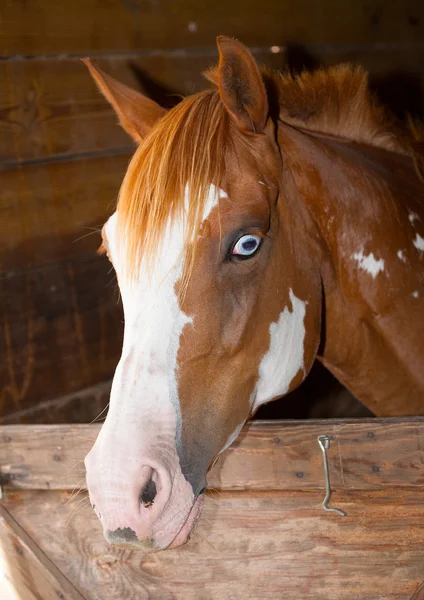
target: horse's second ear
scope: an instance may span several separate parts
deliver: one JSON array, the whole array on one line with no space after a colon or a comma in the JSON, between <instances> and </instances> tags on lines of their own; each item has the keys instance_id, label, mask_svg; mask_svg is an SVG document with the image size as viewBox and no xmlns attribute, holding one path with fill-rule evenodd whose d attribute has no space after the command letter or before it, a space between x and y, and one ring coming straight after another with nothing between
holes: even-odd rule
<instances>
[{"instance_id":1,"label":"horse's second ear","mask_svg":"<svg viewBox=\"0 0 424 600\"><path fill-rule=\"evenodd\" d=\"M223 36L218 36L217 43L219 52L218 83L221 99L235 122L240 129L247 132L258 133L263 132L268 116L268 102L264 83L257 64L249 50L242 44L236 40Z\"/></svg>"},{"instance_id":2,"label":"horse's second ear","mask_svg":"<svg viewBox=\"0 0 424 600\"><path fill-rule=\"evenodd\" d=\"M82 60L86 65L101 91L113 107L119 119L121 125L130 136L138 143L144 138L159 118L163 116L166 111L156 103L142 94L123 84L104 72L94 65L90 59L88 58Z\"/></svg>"}]
</instances>

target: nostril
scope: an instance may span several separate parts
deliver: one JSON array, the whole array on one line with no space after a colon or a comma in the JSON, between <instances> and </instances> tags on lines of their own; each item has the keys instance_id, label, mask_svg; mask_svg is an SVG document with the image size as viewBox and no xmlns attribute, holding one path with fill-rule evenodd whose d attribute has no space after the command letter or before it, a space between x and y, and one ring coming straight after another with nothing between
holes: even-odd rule
<instances>
[{"instance_id":1,"label":"nostril","mask_svg":"<svg viewBox=\"0 0 424 600\"><path fill-rule=\"evenodd\" d=\"M153 503L157 493L156 483L151 476L147 483L143 487L140 494L140 500L147 508L151 507Z\"/></svg>"}]
</instances>

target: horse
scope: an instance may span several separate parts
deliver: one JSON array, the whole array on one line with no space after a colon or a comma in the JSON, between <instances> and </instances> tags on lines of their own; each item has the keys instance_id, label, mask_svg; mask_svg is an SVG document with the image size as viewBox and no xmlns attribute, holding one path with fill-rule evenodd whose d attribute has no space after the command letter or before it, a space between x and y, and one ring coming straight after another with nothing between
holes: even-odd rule
<instances>
[{"instance_id":1,"label":"horse","mask_svg":"<svg viewBox=\"0 0 424 600\"><path fill-rule=\"evenodd\" d=\"M211 88L187 97L169 111L107 75L88 59L84 59L94 79L137 146L122 183L116 210L103 227L101 252L106 252L115 270L123 304L125 322L122 355L114 373L108 415L85 462L90 500L109 543L146 552L178 547L188 540L201 512L208 470L237 436L248 418L263 404L287 394L302 383L316 358L377 416L424 415L424 366L423 278L424 240L423 131L417 123L398 122L370 91L363 69L347 65L296 75L272 72L258 66L249 50L236 39L217 37L219 64L206 73Z\"/></svg>"}]
</instances>

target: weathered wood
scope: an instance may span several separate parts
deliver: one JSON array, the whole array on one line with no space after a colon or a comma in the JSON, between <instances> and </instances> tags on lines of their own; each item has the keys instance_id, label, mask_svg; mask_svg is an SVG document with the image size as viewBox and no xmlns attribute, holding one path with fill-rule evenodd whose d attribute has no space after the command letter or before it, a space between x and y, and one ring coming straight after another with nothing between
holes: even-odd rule
<instances>
[{"instance_id":1,"label":"weathered wood","mask_svg":"<svg viewBox=\"0 0 424 600\"><path fill-rule=\"evenodd\" d=\"M111 148L131 147L131 140L117 124L117 120L104 99L93 84L86 68L79 59L16 61L7 61L0 63L0 81L4 82L0 89L0 166L6 167L8 163L57 155L62 157ZM125 80L129 71L128 62L121 59L120 62Z\"/></svg>"},{"instance_id":2,"label":"weathered wood","mask_svg":"<svg viewBox=\"0 0 424 600\"><path fill-rule=\"evenodd\" d=\"M0 572L1 576L0 590L4 594L2 598L6 600L15 598L21 600L74 600L85 600L78 590L64 577L61 572L28 535L4 507L0 505ZM1 587L2 582L5 588Z\"/></svg>"},{"instance_id":3,"label":"weathered wood","mask_svg":"<svg viewBox=\"0 0 424 600\"><path fill-rule=\"evenodd\" d=\"M0 166L13 165L20 161L41 160L51 157L62 158L88 153L123 149L132 146L129 138L117 124L116 116L91 79L87 70L79 59L64 58L59 60L3 61L0 65L0 81L5 82L0 88L0 150ZM377 49L344 47L338 48L319 47L310 52L308 58L297 50L283 45L278 53L272 53L268 48L254 52L257 61L276 69L284 69L287 63L300 69L304 64L329 66L342 62L352 62L366 67L383 88L384 98L390 103L394 100L399 103L398 83L403 83L403 109L414 112L418 103L417 90L424 85L424 44L412 44L399 47L383 46ZM204 88L208 85L201 72L217 61L216 54L210 52L193 56L183 53L176 55L159 53L153 56L109 56L98 60L99 66L128 85L142 90L167 107L177 100L173 94L187 95Z\"/></svg>"},{"instance_id":4,"label":"weathered wood","mask_svg":"<svg viewBox=\"0 0 424 600\"><path fill-rule=\"evenodd\" d=\"M225 452L208 475L208 487L224 490L324 490L324 483L322 456L317 441L318 434L327 434L333 438L328 454L332 488L336 490L372 490L386 487L397 488L420 488L424 483L424 418L407 419L373 419L350 421L329 420L325 421L252 422L241 434L237 441ZM84 484L84 467L82 461L94 442L101 426L97 425L27 426L13 425L0 427L0 471L6 489L71 489Z\"/></svg>"},{"instance_id":5,"label":"weathered wood","mask_svg":"<svg viewBox=\"0 0 424 600\"><path fill-rule=\"evenodd\" d=\"M99 430L98 426L6 426L0 428L0 456L5 508L20 528L19 538L37 551L55 581L68 583L76 591L69 598L80 598L79 589L87 600L103 600L106 588L108 600L123 598L185 600L231 598L266 598L287 597L308 600L399 600L422 597L424 549L424 508L422 497L424 418L405 419L371 419L364 421L258 422L250 425L210 473L209 484L218 489L207 493L204 513L191 543L180 549L150 556L109 547L102 537L100 525L84 493L72 498L67 491L31 491L16 488L66 487L83 483L82 464L75 461L82 458ZM346 511L344 518L322 511L323 486L322 461L316 438L323 432L333 437L329 452L334 505Z\"/></svg>"},{"instance_id":6,"label":"weathered wood","mask_svg":"<svg viewBox=\"0 0 424 600\"><path fill-rule=\"evenodd\" d=\"M217 34L233 35L252 45L284 44L289 39L301 43L320 44L393 42L422 40L424 36L424 9L421 0L411 0L401 3L396 0L387 0L383 3L372 0L365 5L354 0L345 1L342 6L336 0L325 0L317 4L314 0L276 2L268 0L259 6L255 0L234 0L230 5L226 2L203 3L193 0L143 2L139 0L123 3L118 0L110 0L100 6L96 0L78 0L60 4L52 0L34 0L28 4L6 0L2 3L0 26L0 56L76 53L130 49L179 48L212 47Z\"/></svg>"},{"instance_id":7,"label":"weathered wood","mask_svg":"<svg viewBox=\"0 0 424 600\"><path fill-rule=\"evenodd\" d=\"M111 380L90 387L79 390L55 399L39 403L22 410L14 412L0 418L0 424L4 425L9 424L43 424L90 423L97 420L101 421L105 416L109 400L111 385Z\"/></svg>"},{"instance_id":8,"label":"weathered wood","mask_svg":"<svg viewBox=\"0 0 424 600\"><path fill-rule=\"evenodd\" d=\"M94 258L69 261L23 272L18 276L0 279L0 312L2 316L2 327L0 335L0 411L1 416L31 406L42 400L52 399L109 379L119 358L122 339L122 313L118 302L119 296L116 290L115 277L106 258L93 256Z\"/></svg>"},{"instance_id":9,"label":"weathered wood","mask_svg":"<svg viewBox=\"0 0 424 600\"><path fill-rule=\"evenodd\" d=\"M128 156L114 156L83 161L29 166L3 172L0 199L0 313L2 317L0 340L0 415L5 415L110 379L119 357L122 334L122 315L113 271L108 260L95 254L100 242L100 229L113 210L120 183L128 161Z\"/></svg>"},{"instance_id":10,"label":"weathered wood","mask_svg":"<svg viewBox=\"0 0 424 600\"><path fill-rule=\"evenodd\" d=\"M101 241L100 230L106 220L113 213L120 184L127 167L129 155L59 163L28 166L24 168L12 169L1 173L0 216L0 277L9 279L36 267L49 266L78 258L96 257L96 251Z\"/></svg>"},{"instance_id":11,"label":"weathered wood","mask_svg":"<svg viewBox=\"0 0 424 600\"><path fill-rule=\"evenodd\" d=\"M410 600L424 600L424 580L423 580L411 597Z\"/></svg>"},{"instance_id":12,"label":"weathered wood","mask_svg":"<svg viewBox=\"0 0 424 600\"><path fill-rule=\"evenodd\" d=\"M42 550L73 584L83 591L87 600L134 600L191 600L279 598L310 600L404 600L412 596L423 580L424 548L424 509L421 490L398 490L343 492L334 495L334 502L349 514L344 519L321 509L321 495L313 492L224 492L206 497L204 514L192 540L181 549L150 555L124 551L108 546L102 536L100 524L86 501L79 498L69 503L69 492L20 492L6 497L6 506Z\"/></svg>"}]
</instances>

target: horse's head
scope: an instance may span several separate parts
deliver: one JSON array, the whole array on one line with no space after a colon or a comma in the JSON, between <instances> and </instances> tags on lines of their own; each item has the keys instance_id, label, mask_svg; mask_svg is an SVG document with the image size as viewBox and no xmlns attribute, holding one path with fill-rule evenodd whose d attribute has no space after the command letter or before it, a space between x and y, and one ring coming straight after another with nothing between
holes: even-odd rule
<instances>
[{"instance_id":1,"label":"horse's head","mask_svg":"<svg viewBox=\"0 0 424 600\"><path fill-rule=\"evenodd\" d=\"M124 179L117 210L103 228L103 244L117 274L126 319L122 356L114 376L109 412L95 445L86 458L88 490L109 542L145 550L175 547L185 542L200 512L207 472L219 454L236 438L247 418L262 404L288 392L302 381L312 362L318 344L320 315L320 287L305 251L296 250L306 244L299 224L308 221L290 194L290 184L284 184L284 171L277 139L277 123L262 76L249 50L234 40L219 37L220 65L209 76L218 87L188 98L167 113L150 100L116 82L89 64L91 71L125 127L140 144Z\"/></svg>"}]
</instances>

